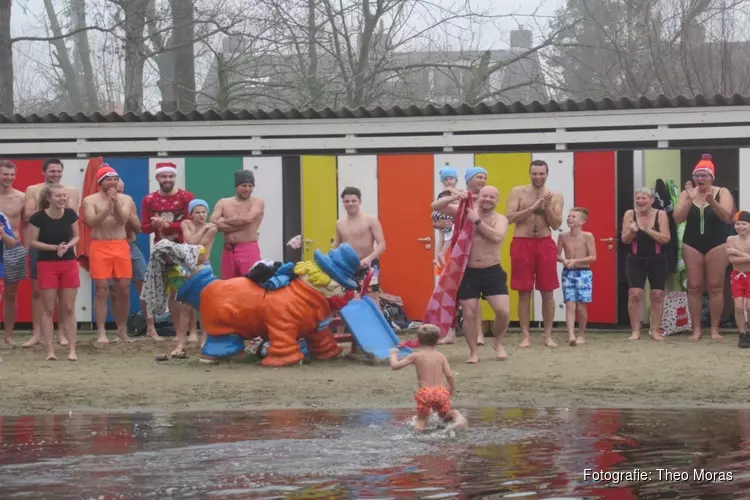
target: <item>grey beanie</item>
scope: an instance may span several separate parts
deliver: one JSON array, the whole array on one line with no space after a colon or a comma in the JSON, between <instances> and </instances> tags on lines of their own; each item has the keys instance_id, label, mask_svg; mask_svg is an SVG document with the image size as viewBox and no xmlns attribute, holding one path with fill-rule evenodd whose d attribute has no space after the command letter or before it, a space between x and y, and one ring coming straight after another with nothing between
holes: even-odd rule
<instances>
[{"instance_id":1,"label":"grey beanie","mask_svg":"<svg viewBox=\"0 0 750 500\"><path fill-rule=\"evenodd\" d=\"M234 176L235 188L241 184L249 183L255 186L255 180L253 172L248 170L239 170L235 172Z\"/></svg>"}]
</instances>

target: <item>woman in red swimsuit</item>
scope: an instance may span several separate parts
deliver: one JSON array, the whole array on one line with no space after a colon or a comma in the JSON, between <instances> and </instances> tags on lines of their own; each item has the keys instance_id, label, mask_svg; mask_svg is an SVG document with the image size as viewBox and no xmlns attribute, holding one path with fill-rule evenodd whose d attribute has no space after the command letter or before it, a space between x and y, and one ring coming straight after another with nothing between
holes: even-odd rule
<instances>
[{"instance_id":1,"label":"woman in red swimsuit","mask_svg":"<svg viewBox=\"0 0 750 500\"><path fill-rule=\"evenodd\" d=\"M680 195L674 214L675 224L686 223L682 244L682 252L687 274L688 305L693 331L692 340L698 340L702 337L701 324L702 294L706 288L709 295L710 329L711 339L720 340L719 327L724 307L724 285L727 268L729 264L725 248L733 213L734 202L731 194L727 188L712 186L715 179L715 168L710 155L704 154L694 169L692 181L688 181L684 190Z\"/></svg>"}]
</instances>

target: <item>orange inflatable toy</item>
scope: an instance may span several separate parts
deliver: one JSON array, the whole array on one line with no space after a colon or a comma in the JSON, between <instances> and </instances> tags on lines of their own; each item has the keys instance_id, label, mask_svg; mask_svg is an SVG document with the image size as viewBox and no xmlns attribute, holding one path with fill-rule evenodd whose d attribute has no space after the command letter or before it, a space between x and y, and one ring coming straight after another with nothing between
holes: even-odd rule
<instances>
[{"instance_id":1,"label":"orange inflatable toy","mask_svg":"<svg viewBox=\"0 0 750 500\"><path fill-rule=\"evenodd\" d=\"M298 343L299 338L304 338L311 355L318 359L333 359L342 352L327 324L334 313L342 308L355 297L356 282L354 276L359 268L359 258L350 245L344 244L325 255L316 249L313 261L277 265L272 275L260 277L253 268L248 276L222 280L217 279L210 267L205 267L183 281L169 285L177 291L177 300L191 305L199 311L203 328L208 334L200 355L203 360L217 360L245 356L244 341L259 337L269 340L267 354L262 361L263 366L279 367L300 363L304 356Z\"/></svg>"}]
</instances>

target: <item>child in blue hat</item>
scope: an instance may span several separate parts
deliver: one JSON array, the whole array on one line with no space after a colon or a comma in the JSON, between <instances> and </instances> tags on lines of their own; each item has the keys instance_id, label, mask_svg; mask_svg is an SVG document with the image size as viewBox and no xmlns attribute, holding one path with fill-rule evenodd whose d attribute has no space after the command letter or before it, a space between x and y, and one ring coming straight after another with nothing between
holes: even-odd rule
<instances>
[{"instance_id":1,"label":"child in blue hat","mask_svg":"<svg viewBox=\"0 0 750 500\"><path fill-rule=\"evenodd\" d=\"M450 241L453 234L454 218L448 215L433 210L432 216L433 224L433 228L438 231L438 236L436 244L437 253L435 262L436 266L436 274L439 275L445 263L445 255L449 246L446 242ZM443 186L442 192L438 195L438 199L455 194L458 174L456 169L447 165L439 171L440 180Z\"/></svg>"},{"instance_id":2,"label":"child in blue hat","mask_svg":"<svg viewBox=\"0 0 750 500\"><path fill-rule=\"evenodd\" d=\"M215 224L208 222L209 210L209 205L204 199L192 199L188 206L190 218L186 219L181 222L181 229L183 234L184 242L193 245L202 245L205 249L205 255L210 259L210 254L213 243L218 230ZM198 314L195 309L191 309L190 314L188 342L198 342L198 330L197 326L198 318ZM204 331L201 336L201 346L205 341L207 336ZM210 267L210 262L206 260L206 265Z\"/></svg>"}]
</instances>

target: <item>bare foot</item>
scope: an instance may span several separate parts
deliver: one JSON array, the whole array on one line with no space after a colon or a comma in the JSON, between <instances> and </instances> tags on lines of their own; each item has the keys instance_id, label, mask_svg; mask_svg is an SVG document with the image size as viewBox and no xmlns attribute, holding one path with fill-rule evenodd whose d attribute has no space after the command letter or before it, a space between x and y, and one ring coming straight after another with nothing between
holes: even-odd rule
<instances>
[{"instance_id":1,"label":"bare foot","mask_svg":"<svg viewBox=\"0 0 750 500\"><path fill-rule=\"evenodd\" d=\"M175 358L186 358L187 356L186 350L184 345L178 345L178 347L171 352L170 355L171 356Z\"/></svg>"},{"instance_id":2,"label":"bare foot","mask_svg":"<svg viewBox=\"0 0 750 500\"><path fill-rule=\"evenodd\" d=\"M546 347L550 347L555 348L553 347L558 347L558 345L553 339L549 338L547 339L545 339L544 344Z\"/></svg>"},{"instance_id":3,"label":"bare foot","mask_svg":"<svg viewBox=\"0 0 750 500\"><path fill-rule=\"evenodd\" d=\"M702 332L700 331L696 331L698 332L694 332L689 338L689 340L693 341L697 341L701 339L702 335Z\"/></svg>"},{"instance_id":4,"label":"bare foot","mask_svg":"<svg viewBox=\"0 0 750 500\"><path fill-rule=\"evenodd\" d=\"M638 333L632 333L630 337L627 339L632 341L635 340L639 340L640 338L640 334Z\"/></svg>"},{"instance_id":5,"label":"bare foot","mask_svg":"<svg viewBox=\"0 0 750 500\"><path fill-rule=\"evenodd\" d=\"M505 350L503 345L498 343L495 343L494 348L497 360L506 360L508 357L507 353Z\"/></svg>"},{"instance_id":6,"label":"bare foot","mask_svg":"<svg viewBox=\"0 0 750 500\"><path fill-rule=\"evenodd\" d=\"M96 342L98 344L108 344L110 343L108 337L107 339L106 333L102 334L99 334L99 335Z\"/></svg>"},{"instance_id":7,"label":"bare foot","mask_svg":"<svg viewBox=\"0 0 750 500\"><path fill-rule=\"evenodd\" d=\"M115 341L118 342L130 343L134 342L134 339L130 338L125 330L121 332L119 330L116 334L116 338Z\"/></svg>"},{"instance_id":8,"label":"bare foot","mask_svg":"<svg viewBox=\"0 0 750 500\"><path fill-rule=\"evenodd\" d=\"M449 330L445 337L442 338L438 341L438 345L440 345L455 344L456 340L456 338L455 331L451 330Z\"/></svg>"},{"instance_id":9,"label":"bare foot","mask_svg":"<svg viewBox=\"0 0 750 500\"><path fill-rule=\"evenodd\" d=\"M466 362L468 364L474 364L479 362L479 360L478 356L474 355L469 357Z\"/></svg>"},{"instance_id":10,"label":"bare foot","mask_svg":"<svg viewBox=\"0 0 750 500\"><path fill-rule=\"evenodd\" d=\"M158 342L163 342L165 339L159 336L158 332L154 329L148 329L146 333L146 336L152 339L153 341Z\"/></svg>"},{"instance_id":11,"label":"bare foot","mask_svg":"<svg viewBox=\"0 0 750 500\"><path fill-rule=\"evenodd\" d=\"M583 337L578 337L576 340L576 344L579 345L585 344L585 338Z\"/></svg>"},{"instance_id":12,"label":"bare foot","mask_svg":"<svg viewBox=\"0 0 750 500\"><path fill-rule=\"evenodd\" d=\"M724 337L717 332L719 331L714 331L716 332L711 332L711 339L714 341L718 342L722 342L724 339Z\"/></svg>"},{"instance_id":13,"label":"bare foot","mask_svg":"<svg viewBox=\"0 0 750 500\"><path fill-rule=\"evenodd\" d=\"M59 336L58 339L58 344L62 346L68 346L69 344L67 339L63 336Z\"/></svg>"},{"instance_id":14,"label":"bare foot","mask_svg":"<svg viewBox=\"0 0 750 500\"><path fill-rule=\"evenodd\" d=\"M187 341L190 343L197 343L199 340L199 336L197 332L193 332L189 333Z\"/></svg>"},{"instance_id":15,"label":"bare foot","mask_svg":"<svg viewBox=\"0 0 750 500\"><path fill-rule=\"evenodd\" d=\"M657 332L650 332L650 335L653 340L658 341L660 342L665 340L664 337L664 336Z\"/></svg>"},{"instance_id":16,"label":"bare foot","mask_svg":"<svg viewBox=\"0 0 750 500\"><path fill-rule=\"evenodd\" d=\"M478 335L477 344L479 346L484 346L485 344L485 342L484 335L480 333L479 337Z\"/></svg>"},{"instance_id":17,"label":"bare foot","mask_svg":"<svg viewBox=\"0 0 750 500\"><path fill-rule=\"evenodd\" d=\"M22 348L30 348L40 343L40 339L41 338L32 336L33 337L23 344L22 343Z\"/></svg>"},{"instance_id":18,"label":"bare foot","mask_svg":"<svg viewBox=\"0 0 750 500\"><path fill-rule=\"evenodd\" d=\"M78 359L76 353L72 352L74 353L69 353L68 358L69 361L77 361Z\"/></svg>"},{"instance_id":19,"label":"bare foot","mask_svg":"<svg viewBox=\"0 0 750 500\"><path fill-rule=\"evenodd\" d=\"M518 346L521 348L530 348L531 346L530 338L524 338L520 345Z\"/></svg>"},{"instance_id":20,"label":"bare foot","mask_svg":"<svg viewBox=\"0 0 750 500\"><path fill-rule=\"evenodd\" d=\"M12 339L6 336L4 340L5 345L14 346L15 344L12 340Z\"/></svg>"},{"instance_id":21,"label":"bare foot","mask_svg":"<svg viewBox=\"0 0 750 500\"><path fill-rule=\"evenodd\" d=\"M576 346L577 344L575 336L568 339L569 346Z\"/></svg>"},{"instance_id":22,"label":"bare foot","mask_svg":"<svg viewBox=\"0 0 750 500\"><path fill-rule=\"evenodd\" d=\"M56 355L53 353L48 353L46 360L50 361L51 360L55 360L56 362L57 358Z\"/></svg>"}]
</instances>

